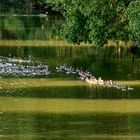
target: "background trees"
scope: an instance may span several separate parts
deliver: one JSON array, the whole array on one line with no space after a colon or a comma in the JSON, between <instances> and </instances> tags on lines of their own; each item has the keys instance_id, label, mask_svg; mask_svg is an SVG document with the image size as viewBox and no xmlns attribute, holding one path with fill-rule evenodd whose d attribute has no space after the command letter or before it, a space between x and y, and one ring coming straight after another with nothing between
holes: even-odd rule
<instances>
[{"instance_id":1,"label":"background trees","mask_svg":"<svg viewBox=\"0 0 140 140\"><path fill-rule=\"evenodd\" d=\"M138 44L140 44L140 1L138 0L133 1L131 2L126 10L126 14L128 19L128 26L129 34L129 38L134 41Z\"/></svg>"},{"instance_id":2,"label":"background trees","mask_svg":"<svg viewBox=\"0 0 140 140\"><path fill-rule=\"evenodd\" d=\"M18 6L17 10L28 11L28 14L32 8L37 11L41 13L45 13L46 10L50 13L57 12L63 15L65 21L62 27L62 34L63 38L69 42L78 44L82 42L88 42L101 46L105 44L108 40L122 40L126 41L131 40L139 44L140 44L140 37L139 39L140 33L140 1L138 0L21 0L20 2L17 0L9 0L9 2L10 6L14 5L15 9ZM23 8L18 8L21 7Z\"/></svg>"},{"instance_id":3,"label":"background trees","mask_svg":"<svg viewBox=\"0 0 140 140\"><path fill-rule=\"evenodd\" d=\"M56 0L52 2L52 0L48 0L47 2L52 4L59 12L59 9L64 16L65 18L65 23L63 27L63 37L70 42L75 43L79 43L84 41L87 42L91 42L95 45L101 45L105 44L108 40L122 40L126 41L131 40L136 42L140 42L139 40L140 30L140 2L137 0L101 0L103 1L95 0Z\"/></svg>"}]
</instances>

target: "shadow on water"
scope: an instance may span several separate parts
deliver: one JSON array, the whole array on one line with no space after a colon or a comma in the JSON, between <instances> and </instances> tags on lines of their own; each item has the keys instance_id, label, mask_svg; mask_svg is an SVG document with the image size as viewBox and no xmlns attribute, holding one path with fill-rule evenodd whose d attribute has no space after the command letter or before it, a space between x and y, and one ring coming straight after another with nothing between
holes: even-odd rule
<instances>
[{"instance_id":1,"label":"shadow on water","mask_svg":"<svg viewBox=\"0 0 140 140\"><path fill-rule=\"evenodd\" d=\"M75 87L75 86L66 87L60 86L62 87L40 87L22 88L17 88L1 89L0 92L0 96L5 97L26 97L31 98L29 97L40 98L57 98L74 99L140 99L140 95L139 92L140 88L139 87L135 87L135 90L131 91L123 91L111 88L99 87L94 87L96 88L85 86L79 86Z\"/></svg>"},{"instance_id":2,"label":"shadow on water","mask_svg":"<svg viewBox=\"0 0 140 140\"><path fill-rule=\"evenodd\" d=\"M24 114L17 113L19 114L13 113L2 113L4 114L0 114L0 127L1 125L0 132L1 138L4 139L13 138L14 140L23 139L36 139L40 140L47 139L62 139L68 140L75 139L79 139L79 138L83 140L88 139L121 139L119 140L132 138L133 139L138 138L139 140L140 136L139 137L140 127L139 125L140 121L140 114L113 114L105 113L107 114L102 113L80 114L73 115L71 114L30 114L22 113Z\"/></svg>"}]
</instances>

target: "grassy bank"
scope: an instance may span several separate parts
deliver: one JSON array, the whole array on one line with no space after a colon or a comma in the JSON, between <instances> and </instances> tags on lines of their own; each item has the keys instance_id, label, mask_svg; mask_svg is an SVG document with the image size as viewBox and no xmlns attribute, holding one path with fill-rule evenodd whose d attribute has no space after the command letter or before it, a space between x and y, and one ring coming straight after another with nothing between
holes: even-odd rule
<instances>
[{"instance_id":1,"label":"grassy bank","mask_svg":"<svg viewBox=\"0 0 140 140\"><path fill-rule=\"evenodd\" d=\"M82 43L79 45L69 44L68 42L61 40L44 40L46 41L42 40L44 41L38 40L0 40L0 46L9 46L7 47L11 46L15 46L19 47L26 46L37 46L35 47L40 46L44 47L43 46L45 47L47 46L56 47L68 47L73 46L73 47L77 46L81 47L79 46L83 47L83 46L87 47L92 45L88 44Z\"/></svg>"}]
</instances>

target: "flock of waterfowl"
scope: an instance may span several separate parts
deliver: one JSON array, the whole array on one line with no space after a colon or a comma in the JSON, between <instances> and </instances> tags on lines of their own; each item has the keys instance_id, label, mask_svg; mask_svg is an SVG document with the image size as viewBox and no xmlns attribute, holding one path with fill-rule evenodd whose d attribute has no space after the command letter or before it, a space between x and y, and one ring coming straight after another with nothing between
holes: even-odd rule
<instances>
[{"instance_id":1,"label":"flock of waterfowl","mask_svg":"<svg viewBox=\"0 0 140 140\"><path fill-rule=\"evenodd\" d=\"M76 74L80 77L78 78L84 81L93 86L102 86L115 88L123 91L131 90L135 90L133 88L128 86L122 85L117 84L115 81L110 80L106 81L102 80L102 79L100 76L97 80L95 77L96 76L93 76L90 72L81 70L77 68L78 69L74 69L71 65L69 68L66 64L62 64L64 65L59 65L56 67L56 71L59 72L65 72L67 74L75 74L76 76Z\"/></svg>"},{"instance_id":2,"label":"flock of waterfowl","mask_svg":"<svg viewBox=\"0 0 140 140\"><path fill-rule=\"evenodd\" d=\"M37 62L35 62L29 59L29 60L18 59L14 58L4 57L0 57L0 75L3 76L24 76L28 77L35 76L46 76L51 73L50 72L48 69L48 65L43 64L40 62L35 61Z\"/></svg>"},{"instance_id":3,"label":"flock of waterfowl","mask_svg":"<svg viewBox=\"0 0 140 140\"><path fill-rule=\"evenodd\" d=\"M28 77L41 76L45 77L51 73L48 68L48 65L42 63L37 61L33 61L30 59L27 60L14 58L8 57L4 57L0 56L0 76L13 76L17 77L19 76ZM60 64L56 66L56 70L55 71L56 73L60 73L62 72L68 75L73 75L78 76L79 79L86 82L91 85L94 86L99 86L112 87L123 91L130 90L135 90L131 87L129 87L122 85L117 84L116 82L111 80L105 81L100 77L97 80L90 72L81 70L77 68L78 69L76 69L71 66L69 68L66 64L60 65Z\"/></svg>"}]
</instances>

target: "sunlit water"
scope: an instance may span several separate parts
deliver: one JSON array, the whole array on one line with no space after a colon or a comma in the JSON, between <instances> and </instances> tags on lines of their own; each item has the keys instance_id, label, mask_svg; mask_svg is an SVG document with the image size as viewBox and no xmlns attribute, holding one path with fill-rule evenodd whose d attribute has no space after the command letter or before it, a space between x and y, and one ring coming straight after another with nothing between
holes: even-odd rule
<instances>
[{"instance_id":1,"label":"sunlit water","mask_svg":"<svg viewBox=\"0 0 140 140\"><path fill-rule=\"evenodd\" d=\"M18 79L20 80L10 78L5 79L1 77L0 82L0 139L5 140L39 140L58 139L62 140L85 139L92 140L90 139L98 140L103 139L107 140L112 139L140 139L140 108L139 110L140 102L140 85L133 85L135 90L125 92L111 88L101 87L91 87L84 84L76 78L70 75L56 74L57 75L52 75L50 83L45 85L45 81L41 82L40 79ZM120 52L111 48L103 49L99 48L66 46L53 44L51 46L47 44L42 47L38 44L26 46L17 46L15 41L26 40L31 40L29 41L39 40L43 41L47 39L56 39L60 38L58 29L62 22L61 18L49 16L50 17L30 16L22 16L18 15L14 16L5 15L3 14L0 18L0 39L5 40L7 44L0 45L0 56L9 56L9 54L13 57L27 59L31 55L32 60L44 62L49 65L49 69L54 70L56 65L65 63L76 68L80 68L89 71L98 78L100 76L105 80L123 80L127 81L140 80L140 62L139 53L134 55L130 53L127 49L124 49ZM13 44L8 44L8 40L13 40L14 38Z\"/></svg>"}]
</instances>

